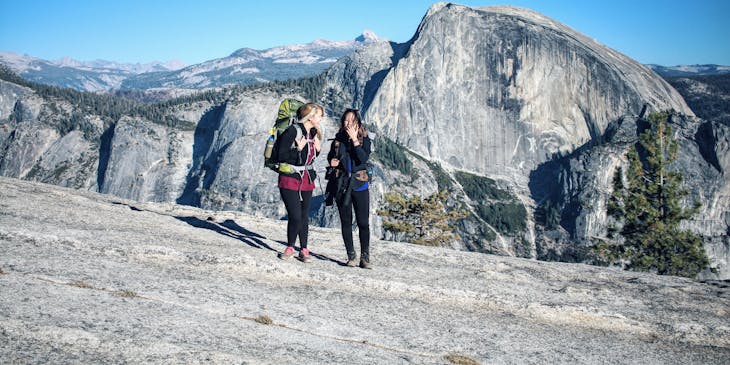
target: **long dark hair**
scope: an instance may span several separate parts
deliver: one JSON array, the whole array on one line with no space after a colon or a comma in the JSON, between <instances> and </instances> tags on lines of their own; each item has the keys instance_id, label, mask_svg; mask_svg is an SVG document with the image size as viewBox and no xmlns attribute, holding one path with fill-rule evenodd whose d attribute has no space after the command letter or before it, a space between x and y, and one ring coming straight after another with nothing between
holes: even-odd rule
<instances>
[{"instance_id":1,"label":"long dark hair","mask_svg":"<svg viewBox=\"0 0 730 365\"><path fill-rule=\"evenodd\" d=\"M343 113L340 119L340 131L343 132L345 131L345 121L347 113L353 113L354 118L358 125L358 138L362 143L362 139L368 135L368 134L363 125L361 117L358 109L347 108Z\"/></svg>"}]
</instances>

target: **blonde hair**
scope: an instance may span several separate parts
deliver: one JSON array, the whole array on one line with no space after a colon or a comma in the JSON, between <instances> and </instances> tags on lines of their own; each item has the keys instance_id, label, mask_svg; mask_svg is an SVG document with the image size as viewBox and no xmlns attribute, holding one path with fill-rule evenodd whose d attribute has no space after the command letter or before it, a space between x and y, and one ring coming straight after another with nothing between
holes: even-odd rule
<instances>
[{"instance_id":1,"label":"blonde hair","mask_svg":"<svg viewBox=\"0 0 730 365\"><path fill-rule=\"evenodd\" d=\"M324 115L324 111L323 107L318 104L314 103L306 103L297 110L298 123L304 123L313 117L318 110L323 117Z\"/></svg>"},{"instance_id":2,"label":"blonde hair","mask_svg":"<svg viewBox=\"0 0 730 365\"><path fill-rule=\"evenodd\" d=\"M320 104L310 102L305 104L298 109L297 112L298 123L305 123L316 115L317 111L324 117L324 109ZM318 139L323 140L323 134L320 128L316 127Z\"/></svg>"}]
</instances>

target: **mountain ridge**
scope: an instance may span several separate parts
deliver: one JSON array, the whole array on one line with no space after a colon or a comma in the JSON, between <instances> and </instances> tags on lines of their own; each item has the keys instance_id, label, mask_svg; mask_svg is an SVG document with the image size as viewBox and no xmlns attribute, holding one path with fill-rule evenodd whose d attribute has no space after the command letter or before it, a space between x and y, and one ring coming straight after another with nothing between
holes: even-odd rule
<instances>
[{"instance_id":1,"label":"mountain ridge","mask_svg":"<svg viewBox=\"0 0 730 365\"><path fill-rule=\"evenodd\" d=\"M709 64L678 65L674 66L665 66L653 64L646 65L663 77L699 76L712 75L721 75L730 73L730 66L725 65Z\"/></svg>"},{"instance_id":2,"label":"mountain ridge","mask_svg":"<svg viewBox=\"0 0 730 365\"><path fill-rule=\"evenodd\" d=\"M133 76L148 73L157 73L153 78L176 72L187 67L201 68L205 64L210 64L227 58L248 56L252 57L251 61L258 57L271 57L277 53L289 51L293 52L300 51L308 46L313 49L343 49L349 52L357 48L357 43L366 44L382 41L375 33L366 29L363 34L350 41L315 40L307 44L297 44L278 46L262 50L243 48L236 50L226 57L206 61L192 65L186 65L179 61L154 61L147 63L123 63L105 60L81 61L66 57L53 61L10 52L0 52L0 62L4 62L16 72L29 80L64 87L69 87L83 91L112 91L121 88L124 80ZM644 65L664 77L708 75L722 74L730 72L730 66L726 66L714 64L666 66L653 64ZM564 25L532 10L513 6L489 6L477 8L488 11L499 11L558 29L568 29L577 37L587 39L587 37ZM167 85L163 86L160 82L154 84L140 80L127 82L125 90L136 90L155 89L170 90L171 94L188 94L192 92L191 83L166 81ZM262 70L254 67L229 70L228 78L237 73L256 73ZM289 62L298 62L311 64L318 58L312 56L308 59L291 57ZM198 84L194 87L214 87L221 86L226 83L209 82L205 84ZM298 77L312 75L321 70L315 69L291 77ZM339 57L318 59L327 64L335 62ZM244 83L258 82L266 80L247 79ZM448 4L443 3L429 10L434 11ZM277 63L288 63L285 58ZM195 76L200 71L188 74Z\"/></svg>"},{"instance_id":3,"label":"mountain ridge","mask_svg":"<svg viewBox=\"0 0 730 365\"><path fill-rule=\"evenodd\" d=\"M102 91L152 89L193 89L219 87L229 84L240 83L247 84L282 79L316 75L335 62L342 56L362 46L376 42L382 41L373 31L365 30L361 35L352 40L340 41L316 40L309 43L278 46L260 50L241 48L222 58L214 59L191 65L186 65L178 61L152 62L143 64L135 63L122 63L104 60L88 61L80 61L65 57L55 61L51 61L10 52L0 52L0 61L28 80L57 86L74 88L78 90L98 92ZM288 70L280 65L299 64L301 69ZM242 77L237 74L252 74L252 77Z\"/></svg>"},{"instance_id":4,"label":"mountain ridge","mask_svg":"<svg viewBox=\"0 0 730 365\"><path fill-rule=\"evenodd\" d=\"M72 88L77 90L95 92L107 91L121 86L123 80L132 75L140 73L167 71L175 69L181 65L178 61L154 62L144 64L136 63L121 63L113 61L98 60L94 61L80 61L69 58L63 58L56 61L50 61L10 52L0 52L0 62L4 63L18 74L30 81L56 86Z\"/></svg>"}]
</instances>

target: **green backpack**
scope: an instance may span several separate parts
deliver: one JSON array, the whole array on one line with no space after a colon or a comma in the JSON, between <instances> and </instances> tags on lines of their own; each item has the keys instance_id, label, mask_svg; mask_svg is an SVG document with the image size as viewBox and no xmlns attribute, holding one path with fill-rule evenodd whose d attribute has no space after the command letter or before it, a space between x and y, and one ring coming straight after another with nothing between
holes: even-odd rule
<instances>
[{"instance_id":1,"label":"green backpack","mask_svg":"<svg viewBox=\"0 0 730 365\"><path fill-rule=\"evenodd\" d=\"M279 136L290 126L297 120L297 110L306 103L292 98L287 98L282 101L279 106L277 118L272 127L268 136L264 153L264 165L274 171L279 172L282 168L286 169L287 164L280 163L277 159L279 146ZM301 129L295 128L297 132L297 139L301 138Z\"/></svg>"}]
</instances>

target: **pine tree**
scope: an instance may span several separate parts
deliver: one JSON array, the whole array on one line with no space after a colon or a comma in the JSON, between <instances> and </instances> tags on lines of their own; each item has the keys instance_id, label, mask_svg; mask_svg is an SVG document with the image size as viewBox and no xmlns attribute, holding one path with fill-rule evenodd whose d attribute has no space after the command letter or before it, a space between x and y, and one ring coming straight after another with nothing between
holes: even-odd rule
<instances>
[{"instance_id":1,"label":"pine tree","mask_svg":"<svg viewBox=\"0 0 730 365\"><path fill-rule=\"evenodd\" d=\"M448 194L446 190L432 194L425 199L415 195L407 197L397 193L386 193L384 208L377 212L383 219L383 229L415 244L430 246L445 246L458 239L458 236L453 233L453 222L466 216L465 212L459 210L447 209L446 204Z\"/></svg>"},{"instance_id":2,"label":"pine tree","mask_svg":"<svg viewBox=\"0 0 730 365\"><path fill-rule=\"evenodd\" d=\"M693 277L709 265L703 248L701 238L692 232L680 230L679 226L682 221L691 218L699 209L699 203L690 208L683 208L680 201L687 196L688 192L680 187L683 180L683 174L668 168L677 158L678 142L672 136L672 129L667 123L670 114L663 112L649 114L649 128L640 135L639 143L627 151L628 167L626 177L619 168L614 176L613 185L614 190L607 204L607 212L614 224L609 229L609 237L617 239L621 244L613 245L608 251L608 261L618 260L624 263L628 269L657 272L659 274ZM606 245L599 245L606 257Z\"/></svg>"}]
</instances>

